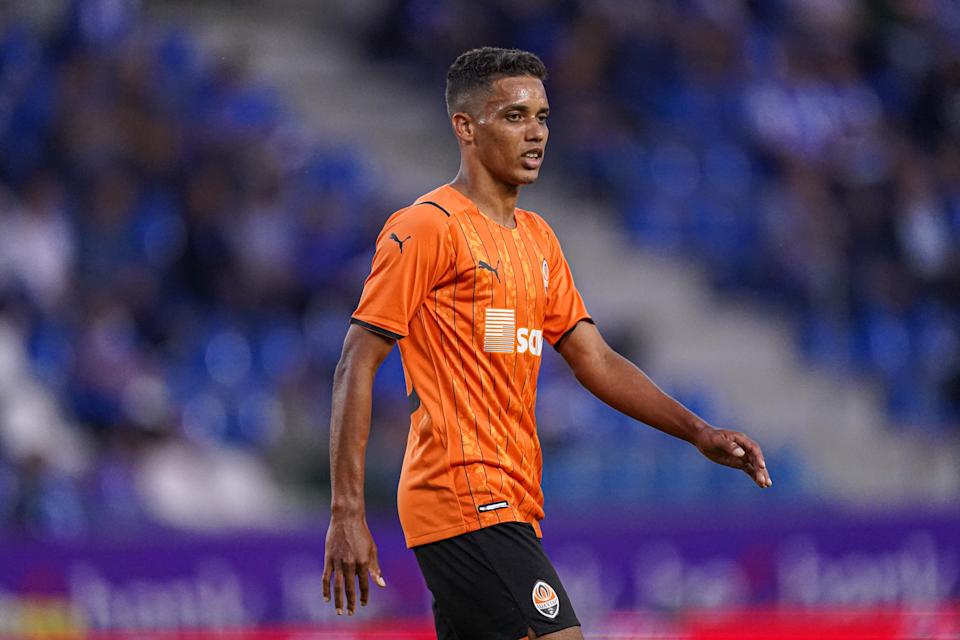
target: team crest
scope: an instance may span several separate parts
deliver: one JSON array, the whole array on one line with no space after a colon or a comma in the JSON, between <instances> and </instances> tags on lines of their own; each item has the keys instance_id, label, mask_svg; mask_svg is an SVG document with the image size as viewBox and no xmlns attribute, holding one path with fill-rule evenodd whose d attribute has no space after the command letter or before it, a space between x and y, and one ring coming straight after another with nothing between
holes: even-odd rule
<instances>
[{"instance_id":1,"label":"team crest","mask_svg":"<svg viewBox=\"0 0 960 640\"><path fill-rule=\"evenodd\" d=\"M544 290L546 293L548 289L549 279L549 269L548 264L546 259L543 259L541 266L542 272Z\"/></svg>"},{"instance_id":2,"label":"team crest","mask_svg":"<svg viewBox=\"0 0 960 640\"><path fill-rule=\"evenodd\" d=\"M533 586L532 596L533 604L540 613L546 617L552 619L556 618L559 612L560 604L558 596L554 589L544 581L540 580Z\"/></svg>"}]
</instances>

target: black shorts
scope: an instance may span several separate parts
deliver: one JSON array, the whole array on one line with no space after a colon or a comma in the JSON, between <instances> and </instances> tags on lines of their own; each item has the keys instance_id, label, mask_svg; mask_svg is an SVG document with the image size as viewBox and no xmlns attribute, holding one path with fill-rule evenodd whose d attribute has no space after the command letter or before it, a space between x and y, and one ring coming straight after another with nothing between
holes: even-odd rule
<instances>
[{"instance_id":1,"label":"black shorts","mask_svg":"<svg viewBox=\"0 0 960 640\"><path fill-rule=\"evenodd\" d=\"M532 628L538 636L580 625L562 584L531 524L511 522L492 526L451 538L415 547L414 551L419 565L434 599L433 606L438 640L516 640L527 637L528 628Z\"/></svg>"}]
</instances>

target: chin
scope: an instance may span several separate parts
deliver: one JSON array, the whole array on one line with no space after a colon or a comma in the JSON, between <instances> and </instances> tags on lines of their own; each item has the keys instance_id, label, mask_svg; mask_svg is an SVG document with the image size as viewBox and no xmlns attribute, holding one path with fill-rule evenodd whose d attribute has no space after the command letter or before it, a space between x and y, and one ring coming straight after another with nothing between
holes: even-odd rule
<instances>
[{"instance_id":1,"label":"chin","mask_svg":"<svg viewBox=\"0 0 960 640\"><path fill-rule=\"evenodd\" d=\"M518 186L531 184L537 181L539 177L539 170L534 171L525 171L515 176L515 180L514 181Z\"/></svg>"}]
</instances>

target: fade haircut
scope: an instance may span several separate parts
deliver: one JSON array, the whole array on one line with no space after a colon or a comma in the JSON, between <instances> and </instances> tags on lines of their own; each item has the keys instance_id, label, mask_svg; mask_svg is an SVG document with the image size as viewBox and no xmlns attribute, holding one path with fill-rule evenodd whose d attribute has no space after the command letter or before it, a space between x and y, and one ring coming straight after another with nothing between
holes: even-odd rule
<instances>
[{"instance_id":1,"label":"fade haircut","mask_svg":"<svg viewBox=\"0 0 960 640\"><path fill-rule=\"evenodd\" d=\"M547 76L546 67L539 57L532 53L516 49L508 49L492 47L482 47L465 52L456 59L447 72L445 96L448 116L460 111L468 111L467 106L474 99L490 91L494 81L502 77L531 76L544 81Z\"/></svg>"}]
</instances>

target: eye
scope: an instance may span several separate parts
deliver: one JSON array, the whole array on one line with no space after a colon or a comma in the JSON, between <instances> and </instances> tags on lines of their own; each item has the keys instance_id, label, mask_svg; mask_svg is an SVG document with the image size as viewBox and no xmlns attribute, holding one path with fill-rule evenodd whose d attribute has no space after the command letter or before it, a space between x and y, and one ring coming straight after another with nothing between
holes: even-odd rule
<instances>
[{"instance_id":1,"label":"eye","mask_svg":"<svg viewBox=\"0 0 960 640\"><path fill-rule=\"evenodd\" d=\"M546 124L548 119L548 115L546 114L538 114L537 118L539 123L544 124Z\"/></svg>"},{"instance_id":2,"label":"eye","mask_svg":"<svg viewBox=\"0 0 960 640\"><path fill-rule=\"evenodd\" d=\"M507 114L506 119L510 122L521 122L522 118L521 114L516 112L512 112Z\"/></svg>"}]
</instances>

